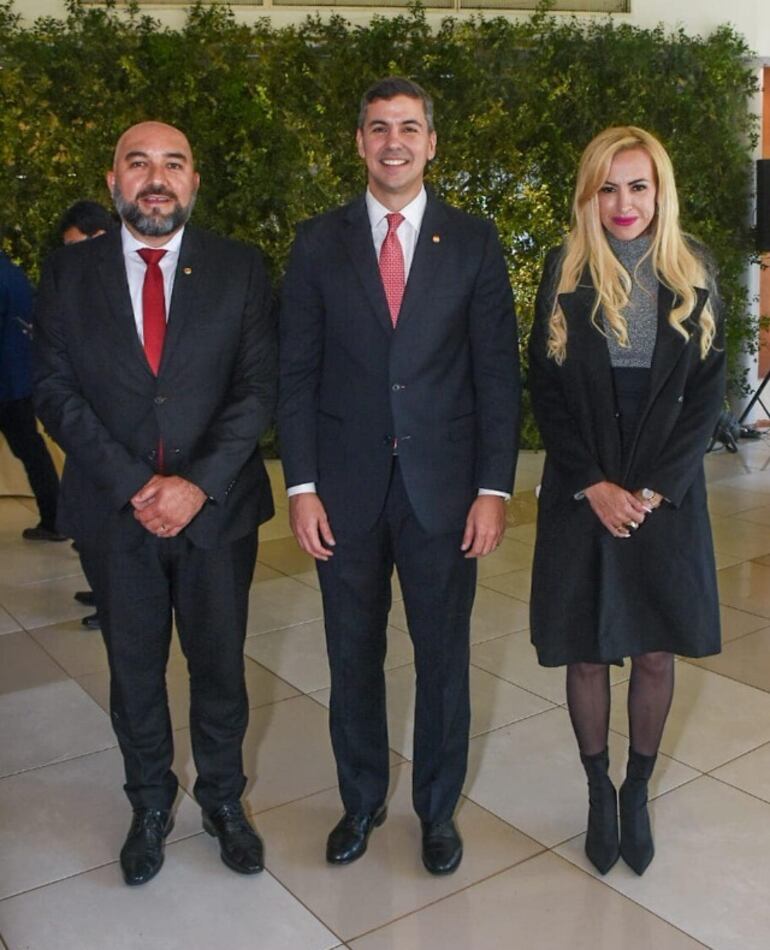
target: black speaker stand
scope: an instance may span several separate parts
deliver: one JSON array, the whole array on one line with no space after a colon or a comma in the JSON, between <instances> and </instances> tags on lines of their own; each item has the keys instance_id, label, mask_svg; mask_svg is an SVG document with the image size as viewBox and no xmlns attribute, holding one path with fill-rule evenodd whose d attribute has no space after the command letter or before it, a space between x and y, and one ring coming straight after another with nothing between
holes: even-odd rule
<instances>
[{"instance_id":1,"label":"black speaker stand","mask_svg":"<svg viewBox=\"0 0 770 950\"><path fill-rule=\"evenodd\" d=\"M744 410L738 420L739 425L743 423L755 405L759 403L766 415L770 418L770 411L762 400L762 394L770 379L770 369L769 369Z\"/></svg>"}]
</instances>

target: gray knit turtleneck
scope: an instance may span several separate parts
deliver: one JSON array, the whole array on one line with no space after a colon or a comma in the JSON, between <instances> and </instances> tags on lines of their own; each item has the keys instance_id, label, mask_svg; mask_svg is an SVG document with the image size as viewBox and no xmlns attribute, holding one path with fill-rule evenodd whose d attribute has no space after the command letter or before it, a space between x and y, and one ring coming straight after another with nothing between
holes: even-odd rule
<instances>
[{"instance_id":1,"label":"gray knit turtleneck","mask_svg":"<svg viewBox=\"0 0 770 950\"><path fill-rule=\"evenodd\" d=\"M629 241L620 240L607 233L607 238L613 253L632 277L632 287L628 304L622 314L628 325L628 347L619 345L614 335L605 324L611 364L614 368L624 367L647 368L651 366L657 331L658 287L649 255L638 267L640 261L650 248L651 238L646 234Z\"/></svg>"}]
</instances>

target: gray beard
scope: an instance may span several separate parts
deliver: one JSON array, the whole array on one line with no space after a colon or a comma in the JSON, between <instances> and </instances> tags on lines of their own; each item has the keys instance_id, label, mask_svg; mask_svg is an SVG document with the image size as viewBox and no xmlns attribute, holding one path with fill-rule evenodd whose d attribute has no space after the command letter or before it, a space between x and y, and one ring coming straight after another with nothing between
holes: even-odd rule
<instances>
[{"instance_id":1,"label":"gray beard","mask_svg":"<svg viewBox=\"0 0 770 950\"><path fill-rule=\"evenodd\" d=\"M137 203L129 201L124 196L116 183L112 191L113 202L120 217L137 232L147 237L158 237L165 236L174 232L183 226L189 219L195 204L196 194L193 194L188 205L182 206L177 200L171 213L167 215L154 214L146 215L140 209Z\"/></svg>"}]
</instances>

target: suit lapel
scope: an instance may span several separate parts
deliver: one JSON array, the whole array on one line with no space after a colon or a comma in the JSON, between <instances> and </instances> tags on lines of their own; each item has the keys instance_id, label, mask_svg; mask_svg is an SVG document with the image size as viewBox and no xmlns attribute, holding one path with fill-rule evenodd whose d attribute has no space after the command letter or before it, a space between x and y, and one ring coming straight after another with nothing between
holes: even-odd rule
<instances>
[{"instance_id":1,"label":"suit lapel","mask_svg":"<svg viewBox=\"0 0 770 950\"><path fill-rule=\"evenodd\" d=\"M428 198L400 310L397 327L417 309L420 303L430 299L436 288L436 272L442 258L441 249L441 233L446 227L446 216L441 205L429 191ZM437 236L439 241L433 240Z\"/></svg>"},{"instance_id":2,"label":"suit lapel","mask_svg":"<svg viewBox=\"0 0 770 950\"><path fill-rule=\"evenodd\" d=\"M198 233L188 225L185 229L180 248L167 322L167 328L159 372L160 376L172 357L174 351L179 345L187 315L192 311L199 296L204 269Z\"/></svg>"},{"instance_id":3,"label":"suit lapel","mask_svg":"<svg viewBox=\"0 0 770 950\"><path fill-rule=\"evenodd\" d=\"M619 460L621 450L619 429L617 424L615 390L608 344L590 318L595 298L595 291L588 275L584 274L575 291L561 294L559 300L567 325L567 359L564 365L565 371L569 373L570 358L588 365L593 382L592 390L598 394L596 401L596 412L600 414L603 430L617 435L616 456ZM601 309L596 318L598 323L601 319Z\"/></svg>"},{"instance_id":4,"label":"suit lapel","mask_svg":"<svg viewBox=\"0 0 770 950\"><path fill-rule=\"evenodd\" d=\"M365 200L363 196L349 205L343 220L343 243L351 263L362 285L376 317L389 334L393 332L393 328L377 261Z\"/></svg>"},{"instance_id":5,"label":"suit lapel","mask_svg":"<svg viewBox=\"0 0 770 950\"><path fill-rule=\"evenodd\" d=\"M668 319L675 302L672 290L659 284L657 334L651 369L650 385L648 407L654 402L685 350L687 343L683 336L672 327ZM696 307L688 318L688 323L696 324L708 295L707 291L701 288L695 288L697 296Z\"/></svg>"},{"instance_id":6,"label":"suit lapel","mask_svg":"<svg viewBox=\"0 0 770 950\"><path fill-rule=\"evenodd\" d=\"M137 333L126 274L120 230L115 228L101 239L100 259L98 265L98 273L110 310L112 319L109 325L123 341L123 346L128 347L143 364L147 372L151 373L141 342Z\"/></svg>"}]
</instances>

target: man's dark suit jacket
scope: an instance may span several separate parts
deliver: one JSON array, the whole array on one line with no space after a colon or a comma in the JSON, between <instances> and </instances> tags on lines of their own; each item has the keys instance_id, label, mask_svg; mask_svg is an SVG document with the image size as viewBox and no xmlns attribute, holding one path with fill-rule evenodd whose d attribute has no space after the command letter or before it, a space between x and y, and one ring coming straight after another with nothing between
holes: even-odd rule
<instances>
[{"instance_id":1,"label":"man's dark suit jacket","mask_svg":"<svg viewBox=\"0 0 770 950\"><path fill-rule=\"evenodd\" d=\"M134 324L119 231L55 251L44 268L35 318L36 410L47 429L67 453L59 511L59 529L83 544L131 547L141 542L147 531L134 519L130 499L156 472L159 438L164 444L164 474L178 474L199 486L210 498L184 532L196 547L213 547L231 542L253 531L274 513L270 488L257 442L270 424L275 405L275 333L268 278L259 251L187 226L181 244L161 365L156 379L147 362Z\"/></svg>"},{"instance_id":2,"label":"man's dark suit jacket","mask_svg":"<svg viewBox=\"0 0 770 950\"><path fill-rule=\"evenodd\" d=\"M335 532L360 533L369 530L381 512L390 479L394 436L397 442L400 467L413 510L424 529L432 534L461 530L479 488L512 492L517 450L519 403L518 347L513 301L502 252L493 225L439 202L430 192L395 331L392 326L378 266L364 197L299 226L284 284L281 315L281 387L279 418L282 457L287 486L314 481Z\"/></svg>"}]
</instances>

